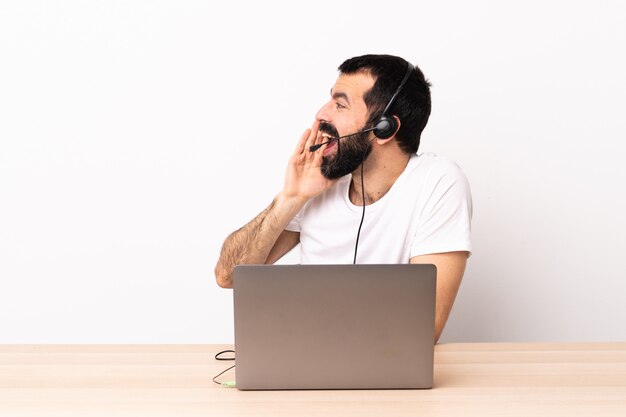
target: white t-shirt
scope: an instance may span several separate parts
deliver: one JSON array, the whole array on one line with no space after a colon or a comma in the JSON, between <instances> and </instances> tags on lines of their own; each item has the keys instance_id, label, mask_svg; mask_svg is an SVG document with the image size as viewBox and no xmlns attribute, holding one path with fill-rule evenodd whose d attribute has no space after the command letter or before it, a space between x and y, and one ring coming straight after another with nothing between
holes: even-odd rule
<instances>
[{"instance_id":1,"label":"white t-shirt","mask_svg":"<svg viewBox=\"0 0 626 417\"><path fill-rule=\"evenodd\" d=\"M411 157L406 168L387 193L379 200L365 208L365 216L358 243L357 264L395 264L408 263L411 257L427 254L455 251L471 251L470 228L472 213L472 204L470 188L467 179L459 167L450 160L431 153L422 153ZM300 232L301 264L351 264L353 260L357 233L362 213L362 207L351 204L348 194L352 176L343 177L332 187L308 202L287 226L286 230Z\"/></svg>"}]
</instances>

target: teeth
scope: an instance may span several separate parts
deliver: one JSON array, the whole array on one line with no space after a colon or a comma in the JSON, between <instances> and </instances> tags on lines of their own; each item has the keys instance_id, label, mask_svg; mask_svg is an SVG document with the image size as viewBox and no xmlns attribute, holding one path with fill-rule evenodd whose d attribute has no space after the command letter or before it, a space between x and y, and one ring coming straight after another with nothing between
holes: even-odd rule
<instances>
[{"instance_id":1,"label":"teeth","mask_svg":"<svg viewBox=\"0 0 626 417\"><path fill-rule=\"evenodd\" d=\"M329 139L330 139L334 138L330 135L326 133L322 133L322 137Z\"/></svg>"}]
</instances>

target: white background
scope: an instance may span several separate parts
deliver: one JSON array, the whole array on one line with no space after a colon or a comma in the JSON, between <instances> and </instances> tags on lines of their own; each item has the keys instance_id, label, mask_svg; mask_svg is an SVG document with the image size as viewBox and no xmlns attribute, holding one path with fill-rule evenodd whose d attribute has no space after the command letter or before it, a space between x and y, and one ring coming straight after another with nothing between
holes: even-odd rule
<instances>
[{"instance_id":1,"label":"white background","mask_svg":"<svg viewBox=\"0 0 626 417\"><path fill-rule=\"evenodd\" d=\"M626 3L618 1L423 1L318 1L313 2L107 1L0 1L0 343L213 343L233 341L231 291L216 286L212 272L224 237L262 210L280 189L286 161L302 131L311 124L337 76L336 67L346 58L367 53L388 53L402 56L420 66L432 83L433 112L420 149L448 156L461 166L471 182L474 200L473 255L442 341L626 341L626 263L626 168L623 161L626 127Z\"/></svg>"}]
</instances>

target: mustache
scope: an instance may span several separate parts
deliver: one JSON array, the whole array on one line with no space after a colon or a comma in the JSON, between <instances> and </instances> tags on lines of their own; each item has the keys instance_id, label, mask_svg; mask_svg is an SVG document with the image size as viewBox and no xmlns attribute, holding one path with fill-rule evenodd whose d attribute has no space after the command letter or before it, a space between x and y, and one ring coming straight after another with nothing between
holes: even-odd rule
<instances>
[{"instance_id":1,"label":"mustache","mask_svg":"<svg viewBox=\"0 0 626 417\"><path fill-rule=\"evenodd\" d=\"M319 129L320 132L325 133L329 135L333 138L335 139L339 137L339 134L337 130L332 124L325 122L320 122Z\"/></svg>"}]
</instances>

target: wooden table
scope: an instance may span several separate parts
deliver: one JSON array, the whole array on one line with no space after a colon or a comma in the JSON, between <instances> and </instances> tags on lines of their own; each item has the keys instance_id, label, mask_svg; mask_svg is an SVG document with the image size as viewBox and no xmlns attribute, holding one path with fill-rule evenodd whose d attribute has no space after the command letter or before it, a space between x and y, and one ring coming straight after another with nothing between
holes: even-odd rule
<instances>
[{"instance_id":1,"label":"wooden table","mask_svg":"<svg viewBox=\"0 0 626 417\"><path fill-rule=\"evenodd\" d=\"M626 343L575 343L571 344L445 344L436 346L434 386L432 390L344 391L241 391L216 385L211 378L233 363L215 361L214 353L232 347L228 345L0 345L0 417L36 416L305 416L560 416L626 416ZM223 378L234 380L234 371Z\"/></svg>"}]
</instances>

